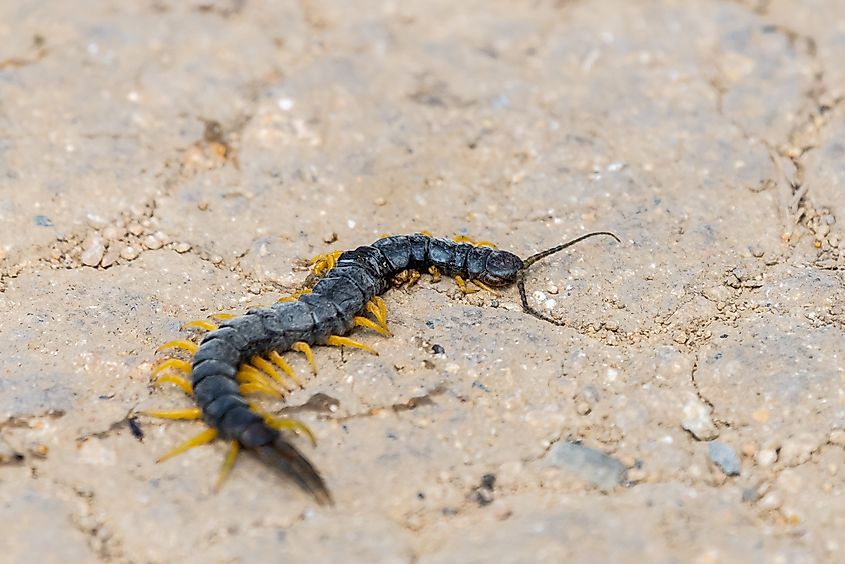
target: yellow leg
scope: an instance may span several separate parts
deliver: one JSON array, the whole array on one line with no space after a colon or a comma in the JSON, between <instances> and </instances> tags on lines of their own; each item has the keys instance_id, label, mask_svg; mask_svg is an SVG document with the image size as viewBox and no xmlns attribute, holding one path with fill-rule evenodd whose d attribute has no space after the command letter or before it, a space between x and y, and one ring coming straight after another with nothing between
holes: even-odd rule
<instances>
[{"instance_id":1,"label":"yellow leg","mask_svg":"<svg viewBox=\"0 0 845 564\"><path fill-rule=\"evenodd\" d=\"M387 337L391 336L391 333L382 326L371 320L360 316L355 316L353 319L355 325L369 328Z\"/></svg>"},{"instance_id":2,"label":"yellow leg","mask_svg":"<svg viewBox=\"0 0 845 564\"><path fill-rule=\"evenodd\" d=\"M164 350L171 349L180 349L188 351L192 354L196 354L198 349L198 345L190 341L182 339L177 340L173 340L165 343L158 347L155 352L160 352Z\"/></svg>"},{"instance_id":3,"label":"yellow leg","mask_svg":"<svg viewBox=\"0 0 845 564\"><path fill-rule=\"evenodd\" d=\"M316 446L316 440L315 436L308 426L298 420L287 418L282 418L274 416L255 404L249 404L250 409L263 417L266 423L273 428L280 430L292 430L296 432L300 432L308 437L314 446Z\"/></svg>"},{"instance_id":4,"label":"yellow leg","mask_svg":"<svg viewBox=\"0 0 845 564\"><path fill-rule=\"evenodd\" d=\"M409 288L421 280L419 279L422 278L422 274L415 270L412 270L410 274L411 278L408 282L408 288Z\"/></svg>"},{"instance_id":5,"label":"yellow leg","mask_svg":"<svg viewBox=\"0 0 845 564\"><path fill-rule=\"evenodd\" d=\"M376 296L366 304L367 311L374 316L381 326L389 333L389 328L387 322L387 309L384 301L380 296Z\"/></svg>"},{"instance_id":6,"label":"yellow leg","mask_svg":"<svg viewBox=\"0 0 845 564\"><path fill-rule=\"evenodd\" d=\"M367 311L371 314L377 319L380 324L382 323L381 316L381 312L375 302L371 300L371 301L367 302L366 307Z\"/></svg>"},{"instance_id":7,"label":"yellow leg","mask_svg":"<svg viewBox=\"0 0 845 564\"><path fill-rule=\"evenodd\" d=\"M240 393L243 395L248 395L254 393L259 393L268 395L280 399L284 397L279 391L262 383L254 382L240 384Z\"/></svg>"},{"instance_id":8,"label":"yellow leg","mask_svg":"<svg viewBox=\"0 0 845 564\"><path fill-rule=\"evenodd\" d=\"M410 277L410 270L403 270L392 277L391 281L394 286L400 287L406 283L407 283Z\"/></svg>"},{"instance_id":9,"label":"yellow leg","mask_svg":"<svg viewBox=\"0 0 845 564\"><path fill-rule=\"evenodd\" d=\"M154 368L151 375L154 377L162 372L172 369L185 373L190 374L192 368L191 363L180 359L171 358L161 363Z\"/></svg>"},{"instance_id":10,"label":"yellow leg","mask_svg":"<svg viewBox=\"0 0 845 564\"><path fill-rule=\"evenodd\" d=\"M456 235L453 240L459 243L467 243L471 244L475 246L485 246L493 248L497 248L497 245L490 241L484 240L475 240L469 236L463 235Z\"/></svg>"},{"instance_id":11,"label":"yellow leg","mask_svg":"<svg viewBox=\"0 0 845 564\"><path fill-rule=\"evenodd\" d=\"M187 395L191 396L193 395L192 384L186 379L180 376L173 374L166 374L153 378L153 384L166 383L171 383L177 386L184 391Z\"/></svg>"},{"instance_id":12,"label":"yellow leg","mask_svg":"<svg viewBox=\"0 0 845 564\"><path fill-rule=\"evenodd\" d=\"M179 420L188 420L199 419L203 416L200 407L195 407L191 408L168 410L149 410L141 412L144 415L157 418Z\"/></svg>"},{"instance_id":13,"label":"yellow leg","mask_svg":"<svg viewBox=\"0 0 845 564\"><path fill-rule=\"evenodd\" d=\"M209 428L163 455L156 460L157 464L163 462L197 446L207 444L212 441L217 437L217 429Z\"/></svg>"},{"instance_id":14,"label":"yellow leg","mask_svg":"<svg viewBox=\"0 0 845 564\"><path fill-rule=\"evenodd\" d=\"M271 363L257 355L250 358L250 363L255 367L271 376L275 380L279 382L283 382L281 375L277 372Z\"/></svg>"},{"instance_id":15,"label":"yellow leg","mask_svg":"<svg viewBox=\"0 0 845 564\"><path fill-rule=\"evenodd\" d=\"M359 342L347 337L337 336L330 336L327 340L326 344L331 346L359 348L360 349L371 353L378 356L378 352L366 344Z\"/></svg>"},{"instance_id":16,"label":"yellow leg","mask_svg":"<svg viewBox=\"0 0 845 564\"><path fill-rule=\"evenodd\" d=\"M468 287L465 281L459 276L455 276L454 279L462 293L467 294L475 293L479 291L477 288L472 288Z\"/></svg>"},{"instance_id":17,"label":"yellow leg","mask_svg":"<svg viewBox=\"0 0 845 564\"><path fill-rule=\"evenodd\" d=\"M307 343L301 341L293 344L292 346L292 350L303 353L306 357L311 367L313 376L317 374L317 368L315 360L311 348Z\"/></svg>"},{"instance_id":18,"label":"yellow leg","mask_svg":"<svg viewBox=\"0 0 845 564\"><path fill-rule=\"evenodd\" d=\"M268 375L274 379L277 383L283 387L286 392L291 391L287 384L275 370L273 370L273 374L266 373L253 366L249 364L243 364L238 370L261 377L267 378Z\"/></svg>"},{"instance_id":19,"label":"yellow leg","mask_svg":"<svg viewBox=\"0 0 845 564\"><path fill-rule=\"evenodd\" d=\"M384 300L379 296L374 296L372 301L375 302L382 316L379 319L387 329L387 315L388 313L386 304Z\"/></svg>"},{"instance_id":20,"label":"yellow leg","mask_svg":"<svg viewBox=\"0 0 845 564\"><path fill-rule=\"evenodd\" d=\"M470 282L482 289L488 292L494 296L499 297L501 294L497 291L486 284L478 280L470 280Z\"/></svg>"},{"instance_id":21,"label":"yellow leg","mask_svg":"<svg viewBox=\"0 0 845 564\"><path fill-rule=\"evenodd\" d=\"M429 273L432 277L432 283L436 283L440 282L441 278L441 274L439 270L436 266L432 265L431 265L428 270Z\"/></svg>"},{"instance_id":22,"label":"yellow leg","mask_svg":"<svg viewBox=\"0 0 845 564\"><path fill-rule=\"evenodd\" d=\"M183 330L191 328L197 328L202 329L208 331L212 331L218 328L219 326L213 323L206 320L193 320L182 325L181 329Z\"/></svg>"},{"instance_id":23,"label":"yellow leg","mask_svg":"<svg viewBox=\"0 0 845 564\"><path fill-rule=\"evenodd\" d=\"M312 288L306 288L292 294L289 296L282 297L277 300L279 302L288 302L295 301L301 296L312 292Z\"/></svg>"},{"instance_id":24,"label":"yellow leg","mask_svg":"<svg viewBox=\"0 0 845 564\"><path fill-rule=\"evenodd\" d=\"M268 355L272 362L281 368L289 378L297 384L301 388L305 387L298 377L293 369L281 355L275 351L271 351Z\"/></svg>"},{"instance_id":25,"label":"yellow leg","mask_svg":"<svg viewBox=\"0 0 845 564\"><path fill-rule=\"evenodd\" d=\"M302 433L311 441L312 445L316 446L316 439L313 433L308 426L301 422L293 419L271 417L271 418L265 420L269 426L280 430L284 429Z\"/></svg>"},{"instance_id":26,"label":"yellow leg","mask_svg":"<svg viewBox=\"0 0 845 564\"><path fill-rule=\"evenodd\" d=\"M410 288L412 286L421 278L421 274L417 271L408 269L409 270L404 270L399 273L392 278L392 282L396 285L399 286L406 284L406 288Z\"/></svg>"},{"instance_id":27,"label":"yellow leg","mask_svg":"<svg viewBox=\"0 0 845 564\"><path fill-rule=\"evenodd\" d=\"M257 384L266 389L272 390L271 396L272 395L280 397L284 397L288 390L278 385L271 379L263 373L253 368L251 371L242 369L246 367L245 365L236 373L236 381L241 384Z\"/></svg>"},{"instance_id":28,"label":"yellow leg","mask_svg":"<svg viewBox=\"0 0 845 564\"><path fill-rule=\"evenodd\" d=\"M335 266L339 258L343 253L345 251L334 251L332 252L316 256L309 261L313 274L319 276L324 272L329 270Z\"/></svg>"},{"instance_id":29,"label":"yellow leg","mask_svg":"<svg viewBox=\"0 0 845 564\"><path fill-rule=\"evenodd\" d=\"M410 278L407 285L407 289L413 286L420 280L421 276L419 272L415 270L411 270L410 273Z\"/></svg>"},{"instance_id":30,"label":"yellow leg","mask_svg":"<svg viewBox=\"0 0 845 564\"><path fill-rule=\"evenodd\" d=\"M209 318L217 320L226 320L231 319L238 316L236 314L228 313L216 313L211 315L210 314Z\"/></svg>"},{"instance_id":31,"label":"yellow leg","mask_svg":"<svg viewBox=\"0 0 845 564\"><path fill-rule=\"evenodd\" d=\"M224 482L234 465L240 450L240 443L236 440L230 442L230 448L222 465L214 489L216 492L220 491Z\"/></svg>"}]
</instances>

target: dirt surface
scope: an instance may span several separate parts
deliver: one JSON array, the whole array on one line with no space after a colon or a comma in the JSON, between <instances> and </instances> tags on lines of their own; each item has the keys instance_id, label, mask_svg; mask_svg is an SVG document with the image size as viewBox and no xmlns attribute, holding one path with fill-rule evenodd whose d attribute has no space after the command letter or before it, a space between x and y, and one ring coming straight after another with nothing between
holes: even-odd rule
<instances>
[{"instance_id":1,"label":"dirt surface","mask_svg":"<svg viewBox=\"0 0 845 564\"><path fill-rule=\"evenodd\" d=\"M845 543L845 258L841 250L845 209L845 3L830 1L552 1L155 1L137 2L1 2L0 9L0 505L3 561L216 562L251 561L505 562L546 561L841 561ZM327 479L337 505L326 509L251 457L242 456L220 494L212 490L226 447L218 442L158 465L156 457L202 429L200 423L135 419L144 439L134 437L128 421L138 410L192 405L175 387L149 384L157 345L181 335L180 323L219 311L242 312L302 287L302 258L368 243L381 234L421 230L489 239L522 257L591 230L613 230L624 243L593 239L534 268L529 279L531 304L563 322L561 327L522 314L516 293L461 295L450 279L386 293L394 338L357 331L381 356L331 348L317 350L318 373L283 403L316 432L317 448L296 439ZM294 353L289 360L304 374L305 360Z\"/></svg>"}]
</instances>

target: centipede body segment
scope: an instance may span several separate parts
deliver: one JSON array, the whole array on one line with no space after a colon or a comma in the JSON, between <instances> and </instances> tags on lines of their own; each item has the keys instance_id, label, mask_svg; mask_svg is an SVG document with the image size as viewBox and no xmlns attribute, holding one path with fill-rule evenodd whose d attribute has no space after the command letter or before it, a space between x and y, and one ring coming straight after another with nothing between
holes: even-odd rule
<instances>
[{"instance_id":1,"label":"centipede body segment","mask_svg":"<svg viewBox=\"0 0 845 564\"><path fill-rule=\"evenodd\" d=\"M162 460L218 438L230 442L230 450L221 469L220 480L229 472L240 449L252 452L265 462L291 478L322 503L331 503L331 497L322 476L291 441L287 430L300 431L314 439L309 429L298 421L273 417L246 399L247 394L259 393L280 397L303 383L281 355L289 350L304 353L313 372L317 370L311 347L322 345L356 347L375 354L372 348L346 336L356 327L365 327L390 336L385 303L379 296L397 282L415 283L421 272L454 277L464 292L471 291L469 284L488 290L518 283L525 312L552 322L530 308L525 298L524 273L528 265L587 237L611 233L599 232L589 234L524 260L514 254L491 246L436 238L424 233L383 237L372 244L349 251L329 253L313 261L313 272L320 277L313 287L265 308L253 309L241 316L218 315L219 326L208 321L192 322L186 326L209 330L198 345L185 339L168 342L158 350L181 349L193 355L190 363L176 359L166 360L153 371L156 381L173 383L194 397L197 408L169 411L148 411L147 415L175 419L201 419L209 426L207 430L162 456Z\"/></svg>"}]
</instances>

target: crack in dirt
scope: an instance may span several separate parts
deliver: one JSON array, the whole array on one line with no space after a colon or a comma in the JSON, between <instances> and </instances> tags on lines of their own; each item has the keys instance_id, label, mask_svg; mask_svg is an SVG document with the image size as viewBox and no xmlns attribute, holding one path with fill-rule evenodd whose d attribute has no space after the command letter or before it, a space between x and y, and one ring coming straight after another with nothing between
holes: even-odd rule
<instances>
[{"instance_id":1,"label":"crack in dirt","mask_svg":"<svg viewBox=\"0 0 845 564\"><path fill-rule=\"evenodd\" d=\"M119 539L106 525L104 519L98 517L95 505L96 501L95 492L88 490L84 490L55 478L46 478L50 483L58 489L63 491L72 498L82 501L85 510L72 514L70 519L71 525L85 536L89 547L98 557L102 561L125 561L124 551Z\"/></svg>"},{"instance_id":2,"label":"crack in dirt","mask_svg":"<svg viewBox=\"0 0 845 564\"><path fill-rule=\"evenodd\" d=\"M825 99L830 90L825 83L825 70L817 53L817 45L814 38L800 33L783 25L767 22L766 30L782 34L795 52L809 61L814 70L811 81L805 92L805 101L796 113L805 115L804 119L792 126L785 141L759 139L769 151L775 171L771 177L763 181L760 191L774 186L778 191L784 242L793 242L794 227L800 224L817 238L816 247L822 247L826 233L819 236L820 229L812 220L819 215L810 195L810 186L805 183L805 170L803 159L808 153L818 147L824 129L830 122L835 110L845 102L845 96L829 99ZM758 140L737 120L724 113L723 100L726 88L720 75L707 81L716 93L716 112L738 129L745 139L752 142ZM759 0L755 2L744 0L724 0L730 3L744 6L763 19L768 15L770 0ZM794 178L789 178L781 163L781 159L786 160L794 167Z\"/></svg>"},{"instance_id":3,"label":"crack in dirt","mask_svg":"<svg viewBox=\"0 0 845 564\"><path fill-rule=\"evenodd\" d=\"M398 414L407 411L411 411L420 407L437 405L432 399L450 391L443 385L438 385L421 396L414 396L404 402L400 402L384 406L376 406L369 409L367 411L334 417L325 414L322 418L326 420L342 423L354 419L364 418L376 416L388 411ZM283 409L281 413L288 413L294 410Z\"/></svg>"}]
</instances>

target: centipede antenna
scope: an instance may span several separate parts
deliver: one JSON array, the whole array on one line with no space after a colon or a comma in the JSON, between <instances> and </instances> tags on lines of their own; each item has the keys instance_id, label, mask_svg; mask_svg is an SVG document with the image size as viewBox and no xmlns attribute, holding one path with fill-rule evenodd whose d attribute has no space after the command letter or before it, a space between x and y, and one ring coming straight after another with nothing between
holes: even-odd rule
<instances>
[{"instance_id":1,"label":"centipede antenna","mask_svg":"<svg viewBox=\"0 0 845 564\"><path fill-rule=\"evenodd\" d=\"M521 300L524 312L537 318L551 323L557 325L564 325L563 323L546 316L531 307L528 303L525 285L525 278L527 269L533 264L542 259L563 250L584 240L596 236L603 235L610 236L621 244L621 240L613 233L605 231L593 232L581 236L562 244L540 252L530 256L523 260L524 267L518 272L517 279L517 285Z\"/></svg>"}]
</instances>

